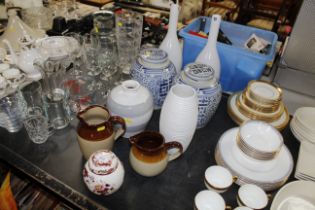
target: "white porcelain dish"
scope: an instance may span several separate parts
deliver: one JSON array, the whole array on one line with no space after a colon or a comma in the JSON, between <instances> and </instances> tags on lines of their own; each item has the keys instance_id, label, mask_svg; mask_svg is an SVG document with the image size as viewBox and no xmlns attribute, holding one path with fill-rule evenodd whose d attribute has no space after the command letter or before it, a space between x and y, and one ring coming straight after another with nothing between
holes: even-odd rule
<instances>
[{"instance_id":1,"label":"white porcelain dish","mask_svg":"<svg viewBox=\"0 0 315 210\"><path fill-rule=\"evenodd\" d=\"M253 162L254 159L246 156L240 156L241 152L235 151L235 148L238 148L236 144L236 139L238 128L232 128L224 133L221 137L217 145L216 151L221 159L219 161L216 154L216 159L219 165L223 165L219 163L222 163L231 171L233 175L238 177L236 184L243 184L242 179L246 183L251 183L256 184L260 186L265 190L271 190L279 187L278 185L285 182L291 173L293 169L293 160L291 154L285 145L282 148L277 157L270 162L269 161L262 161L256 160L256 162ZM251 164L249 167L249 162ZM266 162L269 162L267 165Z\"/></svg>"},{"instance_id":2,"label":"white porcelain dish","mask_svg":"<svg viewBox=\"0 0 315 210\"><path fill-rule=\"evenodd\" d=\"M300 204L300 209L305 210L314 210L315 204L315 182L309 181L294 181L287 184L280 189L277 193L272 202L270 210L285 210L289 209L288 207L288 203L293 200L293 199L297 201L298 200ZM303 203L304 204L304 208L302 208ZM292 209L296 209L298 208L294 208ZM308 205L311 204L312 206Z\"/></svg>"},{"instance_id":3,"label":"white porcelain dish","mask_svg":"<svg viewBox=\"0 0 315 210\"><path fill-rule=\"evenodd\" d=\"M301 142L307 140L305 141L315 142L315 135L311 134L306 131L297 123L296 118L292 118L291 122L290 123L290 128L293 134L296 138L297 139Z\"/></svg>"},{"instance_id":4,"label":"white porcelain dish","mask_svg":"<svg viewBox=\"0 0 315 210\"><path fill-rule=\"evenodd\" d=\"M262 209L266 207L268 203L268 199L267 195L264 190L257 186L257 185L250 184L247 184L243 185L239 188L237 198L238 204L241 206L245 206L249 207L253 209Z\"/></svg>"},{"instance_id":5,"label":"white porcelain dish","mask_svg":"<svg viewBox=\"0 0 315 210\"><path fill-rule=\"evenodd\" d=\"M294 116L297 120L299 122L308 130L312 132L315 132L315 107L302 107L298 109L297 109L294 115Z\"/></svg>"}]
</instances>

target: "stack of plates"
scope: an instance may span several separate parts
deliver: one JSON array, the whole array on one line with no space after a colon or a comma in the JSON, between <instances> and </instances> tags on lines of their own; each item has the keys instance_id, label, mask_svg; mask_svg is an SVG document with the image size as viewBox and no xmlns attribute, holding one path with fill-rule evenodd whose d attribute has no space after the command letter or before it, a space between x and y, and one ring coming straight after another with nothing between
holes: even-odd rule
<instances>
[{"instance_id":1,"label":"stack of plates","mask_svg":"<svg viewBox=\"0 0 315 210\"><path fill-rule=\"evenodd\" d=\"M245 121L252 119L265 121L269 123L279 130L281 130L286 126L289 121L289 114L287 109L282 101L282 90L278 87L274 85L267 82L254 80L249 83L247 87L243 92L239 92L231 95L228 101L228 112L231 117L237 124L241 124Z\"/></svg>"},{"instance_id":2,"label":"stack of plates","mask_svg":"<svg viewBox=\"0 0 315 210\"><path fill-rule=\"evenodd\" d=\"M267 191L271 191L280 187L286 182L291 173L293 169L293 160L291 154L285 145L281 144L279 151L276 156L269 160L262 160L255 158L241 150L238 144L237 138L239 131L239 127L233 128L225 132L221 137L218 143L216 148L215 157L217 164L221 165L229 169L233 175L237 177L236 183L240 185L247 184L254 184L258 186ZM263 158L266 154L264 153Z\"/></svg>"},{"instance_id":3,"label":"stack of plates","mask_svg":"<svg viewBox=\"0 0 315 210\"><path fill-rule=\"evenodd\" d=\"M290 126L292 132L295 137L301 142L295 174L295 178L305 180L315 181L315 170L314 166L315 162L315 155L314 157L315 149L315 107L304 107L297 109L291 121Z\"/></svg>"},{"instance_id":4,"label":"stack of plates","mask_svg":"<svg viewBox=\"0 0 315 210\"><path fill-rule=\"evenodd\" d=\"M302 142L303 141L309 141L313 143L315 143L315 107L304 107L297 109L291 121L290 126L292 132L297 139Z\"/></svg>"}]
</instances>

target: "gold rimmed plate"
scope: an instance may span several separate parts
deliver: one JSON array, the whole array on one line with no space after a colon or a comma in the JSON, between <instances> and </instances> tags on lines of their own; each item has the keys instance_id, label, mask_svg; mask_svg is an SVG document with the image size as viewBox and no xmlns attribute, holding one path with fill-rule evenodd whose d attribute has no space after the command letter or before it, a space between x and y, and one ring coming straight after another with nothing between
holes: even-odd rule
<instances>
[{"instance_id":1,"label":"gold rimmed plate","mask_svg":"<svg viewBox=\"0 0 315 210\"><path fill-rule=\"evenodd\" d=\"M228 102L228 113L234 122L238 124L239 125L243 123L245 121L250 120L252 119L248 117L241 113L236 104L238 95L242 93L241 92L237 92L229 97ZM281 130L285 128L288 123L290 119L288 111L286 107L284 107L284 111L280 117L276 120L271 122L268 122L273 126L279 130Z\"/></svg>"},{"instance_id":2,"label":"gold rimmed plate","mask_svg":"<svg viewBox=\"0 0 315 210\"><path fill-rule=\"evenodd\" d=\"M250 98L254 99L256 101L265 103L270 104L277 103L275 102L281 101L282 97L282 90L278 87L268 82L257 80L252 80L254 81L250 81L247 87L247 90L249 93Z\"/></svg>"}]
</instances>

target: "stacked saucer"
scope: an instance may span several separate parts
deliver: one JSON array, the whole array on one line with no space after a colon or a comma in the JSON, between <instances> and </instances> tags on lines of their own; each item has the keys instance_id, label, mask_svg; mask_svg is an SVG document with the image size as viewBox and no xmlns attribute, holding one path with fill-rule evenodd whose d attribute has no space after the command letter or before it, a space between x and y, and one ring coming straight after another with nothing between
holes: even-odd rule
<instances>
[{"instance_id":1,"label":"stacked saucer","mask_svg":"<svg viewBox=\"0 0 315 210\"><path fill-rule=\"evenodd\" d=\"M286 126L289 121L289 114L287 109L282 101L282 91L279 87L267 82L254 80L249 83L247 87L243 92L239 92L231 95L228 101L228 112L232 119L238 124L242 124L243 122L251 119L256 120L261 120L269 123L279 130L281 130Z\"/></svg>"},{"instance_id":2,"label":"stacked saucer","mask_svg":"<svg viewBox=\"0 0 315 210\"><path fill-rule=\"evenodd\" d=\"M291 121L290 126L292 132L297 139L302 142L303 140L315 143L315 107L303 107L298 109L297 109Z\"/></svg>"},{"instance_id":3,"label":"stacked saucer","mask_svg":"<svg viewBox=\"0 0 315 210\"><path fill-rule=\"evenodd\" d=\"M298 160L297 161L295 174L295 178L305 180L315 181L315 167L314 169L315 157L314 155L315 151L315 107L304 107L297 109L291 121L290 126L291 130L293 134L301 143L299 150Z\"/></svg>"},{"instance_id":4,"label":"stacked saucer","mask_svg":"<svg viewBox=\"0 0 315 210\"><path fill-rule=\"evenodd\" d=\"M272 126L266 122L254 120L250 120L243 124L239 127L230 129L222 135L217 145L215 155L216 162L220 165L225 167L231 171L232 175L237 177L236 183L240 185L249 184L254 184L267 191L271 191L280 187L286 182L293 169L293 160L291 154L283 142L281 134Z\"/></svg>"}]
</instances>

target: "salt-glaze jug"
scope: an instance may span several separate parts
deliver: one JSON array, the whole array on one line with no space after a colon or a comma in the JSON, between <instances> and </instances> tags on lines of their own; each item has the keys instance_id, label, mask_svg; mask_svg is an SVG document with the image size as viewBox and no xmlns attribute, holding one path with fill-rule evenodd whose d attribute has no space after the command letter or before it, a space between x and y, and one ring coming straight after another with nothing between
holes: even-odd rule
<instances>
[{"instance_id":1,"label":"salt-glaze jug","mask_svg":"<svg viewBox=\"0 0 315 210\"><path fill-rule=\"evenodd\" d=\"M98 105L92 105L83 110L78 113L77 117L79 121L77 129L77 137L78 141L81 151L86 159L88 159L92 153L98 150L103 149L112 150L114 143L119 137L123 135L126 129L125 123L124 119L118 116L111 116L106 108L102 106Z\"/></svg>"}]
</instances>

